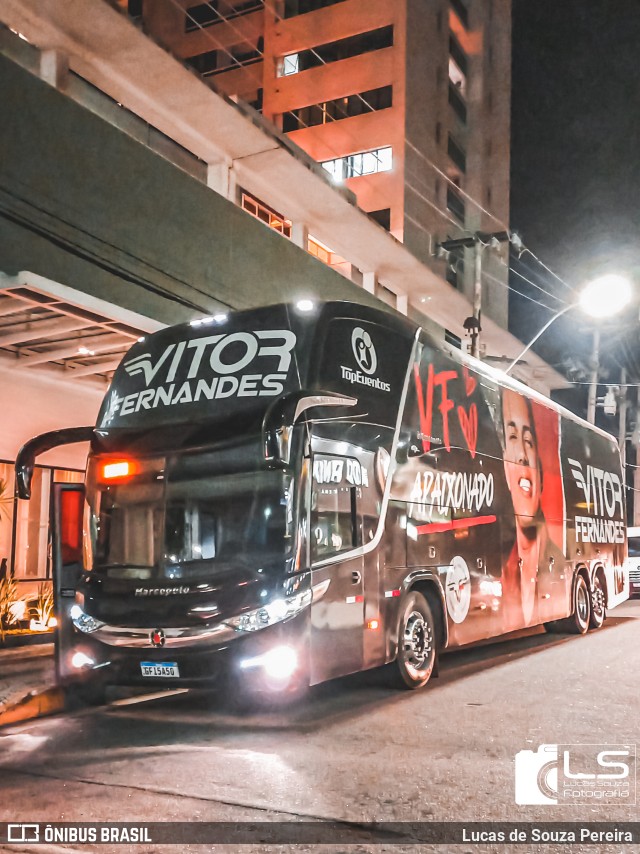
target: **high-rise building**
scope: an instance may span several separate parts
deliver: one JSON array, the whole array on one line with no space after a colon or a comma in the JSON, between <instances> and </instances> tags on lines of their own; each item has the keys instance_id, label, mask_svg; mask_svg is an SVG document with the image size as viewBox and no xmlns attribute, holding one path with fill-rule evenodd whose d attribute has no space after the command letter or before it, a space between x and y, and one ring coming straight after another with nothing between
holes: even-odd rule
<instances>
[{"instance_id":1,"label":"high-rise building","mask_svg":"<svg viewBox=\"0 0 640 854\"><path fill-rule=\"evenodd\" d=\"M208 0L133 0L128 8L151 36L202 75L216 91L250 103L356 195L359 206L409 248L422 261L438 270L452 286L471 296L474 274L471 250L460 250L445 260L434 258L437 243L464 234L504 230L509 220L509 192L511 0ZM506 329L507 323L507 270L492 251L483 256L483 310ZM331 248L317 245L309 247L323 258ZM245 199L246 204L253 208L259 200Z\"/></svg>"}]
</instances>

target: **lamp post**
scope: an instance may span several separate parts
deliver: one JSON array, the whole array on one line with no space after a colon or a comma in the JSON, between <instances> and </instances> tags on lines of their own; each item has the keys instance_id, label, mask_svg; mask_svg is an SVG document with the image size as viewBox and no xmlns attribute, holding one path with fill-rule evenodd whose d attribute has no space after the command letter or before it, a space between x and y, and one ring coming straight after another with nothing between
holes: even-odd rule
<instances>
[{"instance_id":1,"label":"lamp post","mask_svg":"<svg viewBox=\"0 0 640 854\"><path fill-rule=\"evenodd\" d=\"M597 320L612 317L624 309L631 299L631 286L628 280L620 275L608 274L592 281L585 285L580 293L578 301L569 304L552 316L505 370L506 375L510 372L541 336L556 320L574 308L579 308L588 315ZM594 331L591 365L592 368L588 393L587 420L595 423L596 398L598 381L600 349L600 330L596 327Z\"/></svg>"}]
</instances>

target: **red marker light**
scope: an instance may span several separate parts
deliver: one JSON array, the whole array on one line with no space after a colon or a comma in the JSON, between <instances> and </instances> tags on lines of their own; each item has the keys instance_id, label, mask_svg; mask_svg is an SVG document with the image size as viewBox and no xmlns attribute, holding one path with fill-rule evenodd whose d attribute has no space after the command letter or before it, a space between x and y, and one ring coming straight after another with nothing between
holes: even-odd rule
<instances>
[{"instance_id":1,"label":"red marker light","mask_svg":"<svg viewBox=\"0 0 640 854\"><path fill-rule=\"evenodd\" d=\"M104 479L107 480L126 477L133 474L133 465L128 461L118 461L104 464L102 475Z\"/></svg>"}]
</instances>

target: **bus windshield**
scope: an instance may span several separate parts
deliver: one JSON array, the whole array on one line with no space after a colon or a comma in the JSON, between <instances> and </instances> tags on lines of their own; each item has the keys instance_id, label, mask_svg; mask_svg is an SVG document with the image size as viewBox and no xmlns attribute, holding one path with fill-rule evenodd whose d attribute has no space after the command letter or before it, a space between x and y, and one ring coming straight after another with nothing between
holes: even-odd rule
<instances>
[{"instance_id":1,"label":"bus windshield","mask_svg":"<svg viewBox=\"0 0 640 854\"><path fill-rule=\"evenodd\" d=\"M85 515L85 565L87 569L106 571L111 577L132 578L208 578L222 568L227 569L237 565L281 569L293 550L293 490L291 476L279 471L222 472L215 453L207 452L141 460L130 463L126 474L118 477L117 463L110 458L96 457L90 463L87 479L87 507Z\"/></svg>"}]
</instances>

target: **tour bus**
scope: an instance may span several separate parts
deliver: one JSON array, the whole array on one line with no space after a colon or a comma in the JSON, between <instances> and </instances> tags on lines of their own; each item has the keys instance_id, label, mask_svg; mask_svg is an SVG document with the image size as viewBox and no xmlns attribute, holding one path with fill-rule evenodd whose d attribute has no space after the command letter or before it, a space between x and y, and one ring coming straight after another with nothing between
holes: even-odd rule
<instances>
[{"instance_id":1,"label":"tour bus","mask_svg":"<svg viewBox=\"0 0 640 854\"><path fill-rule=\"evenodd\" d=\"M352 303L301 301L203 318L161 330L134 344L117 369L94 425L39 435L24 446L15 465L19 495L28 499L35 457L58 444L91 441L85 485L56 484L53 526L56 607L58 615L57 671L62 684L90 699L108 685L187 687L225 685L231 691L296 693L309 685L382 665L398 687L420 688L435 674L439 652L533 626L580 634L601 627L608 609L627 599L625 498L619 451L613 438L502 373L433 338L405 317Z\"/></svg>"}]
</instances>

